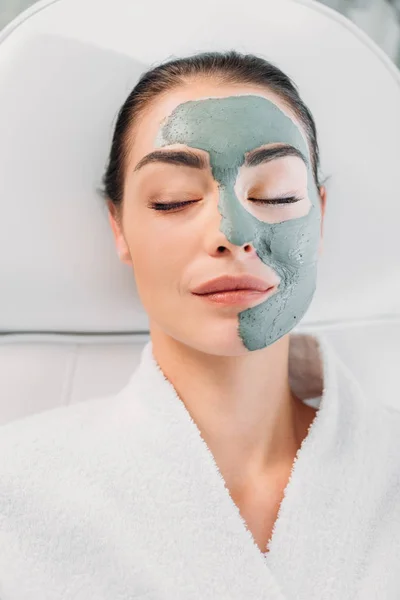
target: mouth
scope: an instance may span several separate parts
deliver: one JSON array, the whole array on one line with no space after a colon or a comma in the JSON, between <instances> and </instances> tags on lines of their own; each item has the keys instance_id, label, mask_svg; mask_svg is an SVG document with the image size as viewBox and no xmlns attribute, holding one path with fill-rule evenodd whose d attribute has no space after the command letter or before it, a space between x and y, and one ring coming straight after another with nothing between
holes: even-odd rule
<instances>
[{"instance_id":1,"label":"mouth","mask_svg":"<svg viewBox=\"0 0 400 600\"><path fill-rule=\"evenodd\" d=\"M210 303L224 305L241 305L245 306L252 305L256 305L264 301L276 291L276 286L272 286L263 291L251 289L235 289L203 294L193 294L196 296Z\"/></svg>"}]
</instances>

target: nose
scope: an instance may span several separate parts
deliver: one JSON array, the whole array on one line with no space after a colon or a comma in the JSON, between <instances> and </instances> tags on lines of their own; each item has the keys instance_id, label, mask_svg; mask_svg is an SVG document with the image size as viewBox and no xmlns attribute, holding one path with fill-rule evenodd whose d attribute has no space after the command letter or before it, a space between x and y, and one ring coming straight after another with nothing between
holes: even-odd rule
<instances>
[{"instance_id":1,"label":"nose","mask_svg":"<svg viewBox=\"0 0 400 600\"><path fill-rule=\"evenodd\" d=\"M230 203L226 197L226 193L223 189L216 193L215 198L215 202L211 203L209 218L206 227L206 242L208 246L208 253L215 255L220 255L227 252L239 255L257 255L252 238L253 229L249 228L247 223L240 211L239 201L235 198L230 198Z\"/></svg>"},{"instance_id":2,"label":"nose","mask_svg":"<svg viewBox=\"0 0 400 600\"><path fill-rule=\"evenodd\" d=\"M256 251L254 247L251 243L247 243L242 246L238 246L233 244L231 244L227 239L224 244L220 244L216 249L216 254L220 255L229 250L233 253L240 254L246 254L250 255L253 254L255 258L257 255Z\"/></svg>"},{"instance_id":3,"label":"nose","mask_svg":"<svg viewBox=\"0 0 400 600\"><path fill-rule=\"evenodd\" d=\"M218 202L218 210L221 216L220 228L231 245L245 247L252 244L255 232L254 226L252 222L252 216L245 211L235 193L233 186L228 185L220 187Z\"/></svg>"}]
</instances>

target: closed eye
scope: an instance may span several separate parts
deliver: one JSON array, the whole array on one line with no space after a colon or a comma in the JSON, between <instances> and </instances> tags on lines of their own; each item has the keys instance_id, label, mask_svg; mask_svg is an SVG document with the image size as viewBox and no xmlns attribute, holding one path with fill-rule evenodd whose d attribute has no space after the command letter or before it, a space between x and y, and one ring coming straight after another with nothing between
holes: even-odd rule
<instances>
[{"instance_id":1,"label":"closed eye","mask_svg":"<svg viewBox=\"0 0 400 600\"><path fill-rule=\"evenodd\" d=\"M155 210L162 211L167 211L182 207L182 206L195 203L199 201L197 200L191 200L193 201L177 202L171 203L151 202L148 206L153 209Z\"/></svg>"},{"instance_id":2,"label":"closed eye","mask_svg":"<svg viewBox=\"0 0 400 600\"><path fill-rule=\"evenodd\" d=\"M276 205L284 205L300 201L303 199L296 196L290 196L288 197L282 197L269 199L249 198L247 199L255 203L267 204Z\"/></svg>"},{"instance_id":3,"label":"closed eye","mask_svg":"<svg viewBox=\"0 0 400 600\"><path fill-rule=\"evenodd\" d=\"M265 204L277 206L284 206L288 204L295 203L304 199L296 196L290 196L288 197L282 197L267 199L252 198L248 198L249 201L260 204ZM200 200L193 200L189 201L177 202L171 203L155 202L151 202L148 206L153 209L159 211L171 211L175 209L180 208L186 205L196 203Z\"/></svg>"}]
</instances>

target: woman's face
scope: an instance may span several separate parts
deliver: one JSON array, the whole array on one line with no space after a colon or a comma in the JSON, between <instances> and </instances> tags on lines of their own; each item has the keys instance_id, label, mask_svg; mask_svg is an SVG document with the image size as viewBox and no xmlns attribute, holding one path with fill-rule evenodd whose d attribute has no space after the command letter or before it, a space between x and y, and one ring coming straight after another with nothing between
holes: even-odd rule
<instances>
[{"instance_id":1,"label":"woman's face","mask_svg":"<svg viewBox=\"0 0 400 600\"><path fill-rule=\"evenodd\" d=\"M227 85L198 80L176 89L154 101L135 127L126 169L121 227L110 211L110 219L121 261L132 265L139 296L149 318L151 331L160 330L182 343L209 354L236 355L268 346L293 329L307 310L315 291L317 255L320 250L325 193L320 197L312 176L311 160L304 130L294 115L277 95L263 88L247 85ZM271 290L266 294L257 294L239 304L221 304L191 293L198 285L219 276L250 274L262 279ZM193 159L185 164L171 151L190 150ZM156 150L162 150L170 160L147 156ZM280 204L265 201L281 198ZM168 204L172 205L170 210L160 210ZM288 154L281 155L285 145Z\"/></svg>"}]
</instances>

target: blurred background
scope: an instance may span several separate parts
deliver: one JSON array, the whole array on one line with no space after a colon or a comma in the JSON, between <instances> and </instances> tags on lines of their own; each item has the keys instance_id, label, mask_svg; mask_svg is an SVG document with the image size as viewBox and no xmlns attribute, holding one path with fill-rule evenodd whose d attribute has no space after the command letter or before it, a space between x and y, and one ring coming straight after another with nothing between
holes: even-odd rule
<instances>
[{"instance_id":1,"label":"blurred background","mask_svg":"<svg viewBox=\"0 0 400 600\"><path fill-rule=\"evenodd\" d=\"M367 32L400 68L400 0L321 0L322 3L333 8L346 16L353 21L362 29ZM35 0L0 0L0 30L19 13L28 7L34 4Z\"/></svg>"}]
</instances>

